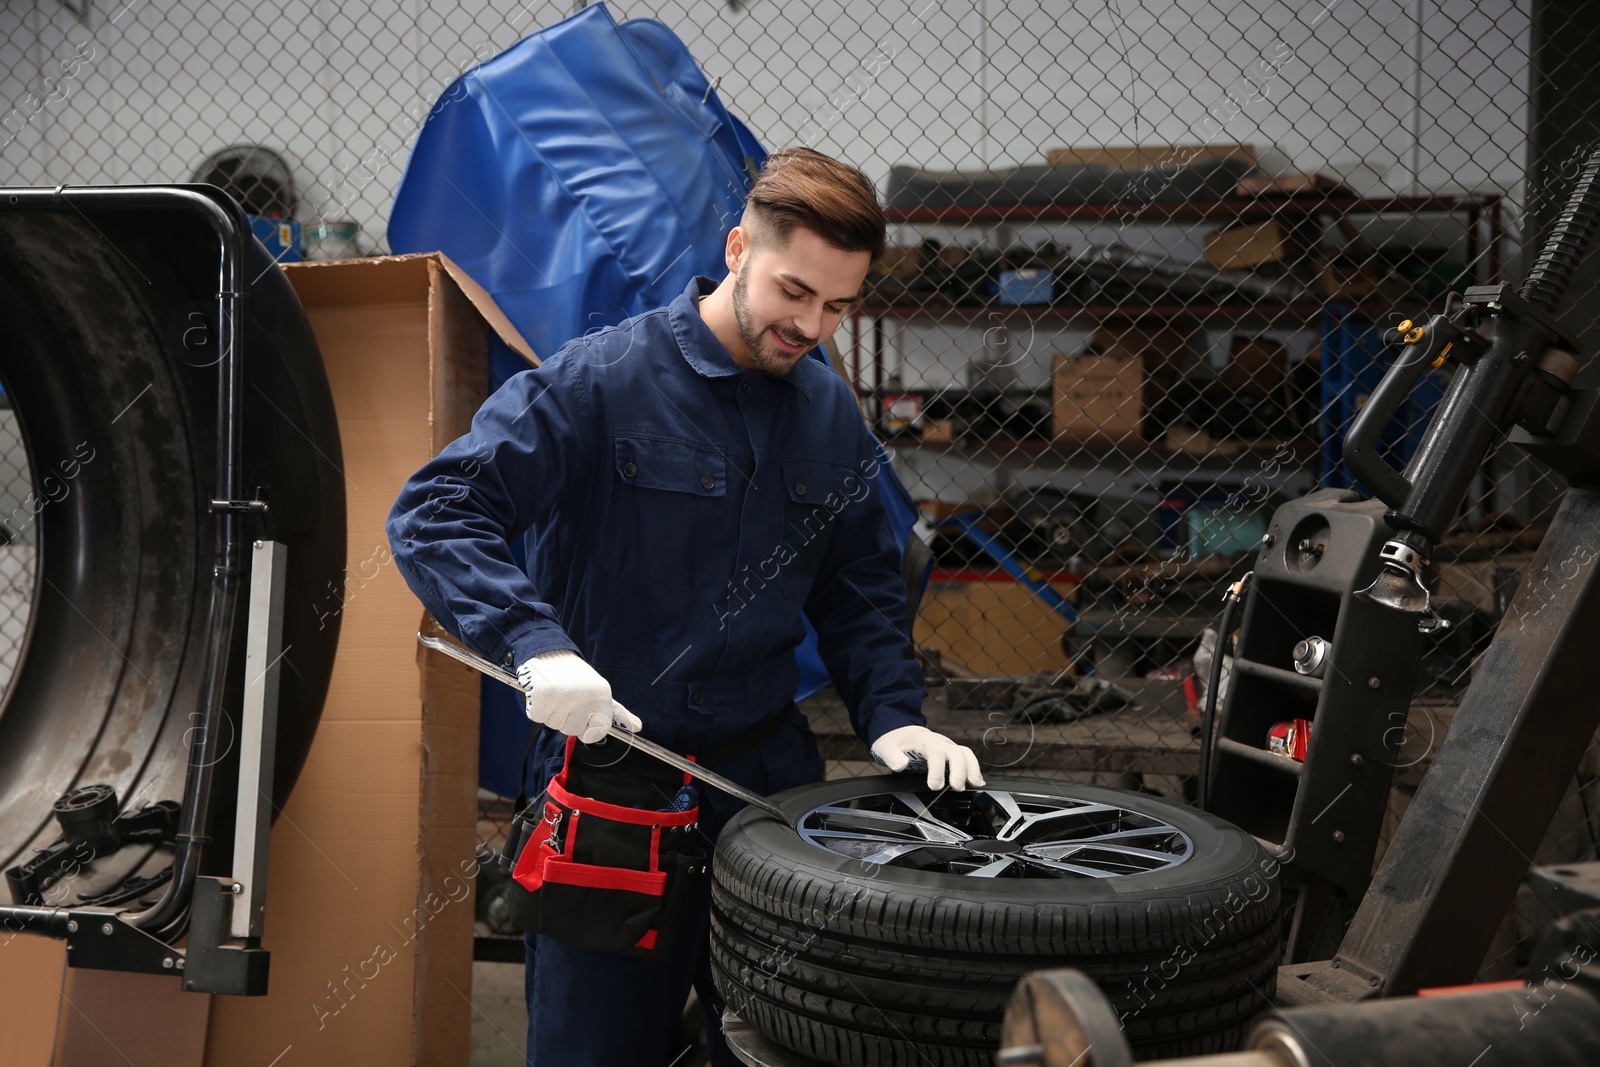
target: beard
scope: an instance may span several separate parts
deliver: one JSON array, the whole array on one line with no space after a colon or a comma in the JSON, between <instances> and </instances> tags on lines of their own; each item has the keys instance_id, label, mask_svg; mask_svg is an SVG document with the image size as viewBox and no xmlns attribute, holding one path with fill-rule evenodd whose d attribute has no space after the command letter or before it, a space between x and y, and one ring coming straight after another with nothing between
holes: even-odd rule
<instances>
[{"instance_id":1,"label":"beard","mask_svg":"<svg viewBox=\"0 0 1600 1067\"><path fill-rule=\"evenodd\" d=\"M740 335L757 367L771 374L782 376L790 372L817 342L778 327L774 323L756 330L750 310L748 295L748 262L736 277L732 297L733 312ZM796 355L783 351L768 335L768 329L776 330L786 343L805 345L805 349Z\"/></svg>"}]
</instances>

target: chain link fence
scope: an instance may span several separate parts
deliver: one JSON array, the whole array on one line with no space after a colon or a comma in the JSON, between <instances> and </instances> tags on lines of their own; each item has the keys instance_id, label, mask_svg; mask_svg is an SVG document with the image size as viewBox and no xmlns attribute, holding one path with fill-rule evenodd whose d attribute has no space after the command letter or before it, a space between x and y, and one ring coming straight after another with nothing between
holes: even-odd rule
<instances>
[{"instance_id":1,"label":"chain link fence","mask_svg":"<svg viewBox=\"0 0 1600 1067\"><path fill-rule=\"evenodd\" d=\"M924 513L936 569L915 629L932 687L931 722L979 748L988 767L1077 776L1186 796L1196 763L1197 660L1226 582L1248 570L1275 506L1315 488L1350 486L1338 442L1393 355L1382 330L1433 311L1466 285L1520 279L1523 257L1574 181L1587 149L1576 136L1538 134L1541 96L1569 83L1596 20L1521 3L1222 2L925 0L873 3L621 2L614 15L659 18L688 44L728 104L770 148L802 142L861 166L878 184L892 220L889 252L870 277L865 302L835 337L842 365ZM388 207L415 135L441 93L462 71L575 9L564 3L40 3L0 5L0 182L35 185L208 180L227 185L257 214L298 221L306 256L382 253ZM1428 638L1406 736L1421 751L1399 775L1393 820L1449 719L1561 492L1557 481L1507 447L1489 456L1438 559L1438 613L1453 625ZM1539 860L1594 856L1592 752ZM808 707L834 774L870 770L841 709L826 693ZM1385 444L1395 463L1409 458L1447 381L1447 367L1426 379ZM1582 335L1595 330L1591 287L1577 287L1567 323ZM1566 40L1568 68L1535 63L1539 40Z\"/></svg>"}]
</instances>

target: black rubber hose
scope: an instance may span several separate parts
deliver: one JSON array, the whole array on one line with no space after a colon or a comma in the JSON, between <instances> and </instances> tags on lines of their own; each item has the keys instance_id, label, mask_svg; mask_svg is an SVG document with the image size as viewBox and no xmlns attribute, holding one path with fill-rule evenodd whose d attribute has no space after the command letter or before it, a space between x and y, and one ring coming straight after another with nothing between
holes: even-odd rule
<instances>
[{"instance_id":1,"label":"black rubber hose","mask_svg":"<svg viewBox=\"0 0 1600 1067\"><path fill-rule=\"evenodd\" d=\"M1200 746L1200 761L1197 799L1200 810L1208 810L1210 795L1210 771L1215 715L1227 640L1231 631L1234 611L1252 574L1248 573L1231 585L1226 592L1211 661L1201 725Z\"/></svg>"},{"instance_id":2,"label":"black rubber hose","mask_svg":"<svg viewBox=\"0 0 1600 1067\"><path fill-rule=\"evenodd\" d=\"M1574 188L1524 283L1521 294L1525 300L1551 313L1560 301L1587 249L1600 218L1600 148L1596 148L1591 154Z\"/></svg>"}]
</instances>

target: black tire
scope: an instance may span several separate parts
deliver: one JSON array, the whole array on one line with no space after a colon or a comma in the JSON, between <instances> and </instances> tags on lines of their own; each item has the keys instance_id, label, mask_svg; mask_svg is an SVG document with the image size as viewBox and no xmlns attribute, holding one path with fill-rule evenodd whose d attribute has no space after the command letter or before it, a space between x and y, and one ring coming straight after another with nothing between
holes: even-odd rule
<instances>
[{"instance_id":1,"label":"black tire","mask_svg":"<svg viewBox=\"0 0 1600 1067\"><path fill-rule=\"evenodd\" d=\"M1250 835L1216 818L1145 795L1073 783L995 776L980 793L943 793L933 800L957 827L987 826L982 795L1015 792L1093 803L1154 820L1175 832L1143 839L1184 858L1160 869L1105 878L1041 877L972 878L955 850L934 845L899 858L914 867L862 862L803 839L796 827L814 809L900 791L927 801L931 796L914 777L894 776L842 780L794 789L775 798L791 818L789 826L748 808L721 833L713 870L712 959L714 977L729 1007L769 1037L803 1054L840 1065L989 1065L998 1046L1004 1006L1016 981L1031 970L1072 966L1092 977L1109 996L1138 1059L1214 1053L1237 1047L1255 1013L1268 1005L1281 952L1277 867Z\"/></svg>"},{"instance_id":2,"label":"black tire","mask_svg":"<svg viewBox=\"0 0 1600 1067\"><path fill-rule=\"evenodd\" d=\"M90 783L113 785L125 806L181 797L201 693L215 532L209 501L217 490L216 239L198 217L183 211L63 209L53 213L0 212L0 318L7 324L0 373L16 411L36 486L46 474L64 488L37 512L38 562L26 643L0 710L0 866L9 866L59 835L49 807L67 789ZM269 537L288 547L275 778L270 792L276 811L286 800L313 738L332 670L345 562L346 518L339 431L324 367L306 316L287 280L260 243L250 240L243 274L249 285L240 339L243 362L243 489L269 500L269 516L246 521L241 587L247 592L250 538ZM237 711L243 687L244 592L236 615L222 738L218 739L207 873L229 869L237 759Z\"/></svg>"}]
</instances>

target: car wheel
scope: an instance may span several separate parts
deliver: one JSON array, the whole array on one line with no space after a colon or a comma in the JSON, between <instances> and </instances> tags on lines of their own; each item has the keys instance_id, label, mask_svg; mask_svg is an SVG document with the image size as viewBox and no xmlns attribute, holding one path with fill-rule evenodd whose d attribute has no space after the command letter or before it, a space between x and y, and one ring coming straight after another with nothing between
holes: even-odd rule
<instances>
[{"instance_id":1,"label":"car wheel","mask_svg":"<svg viewBox=\"0 0 1600 1067\"><path fill-rule=\"evenodd\" d=\"M1136 1055L1146 1059L1230 1050L1272 995L1282 948L1277 863L1245 832L1209 815L1143 794L1061 781L994 776L982 790L931 792L914 776L872 776L801 787L775 797L792 821L788 825L751 808L734 817L719 839L714 867L711 959L718 987L732 1011L776 1042L829 1063L856 1065L987 1065L992 1063L1007 999L1019 978L1037 968L1071 966L1091 976L1110 997Z\"/></svg>"}]
</instances>

